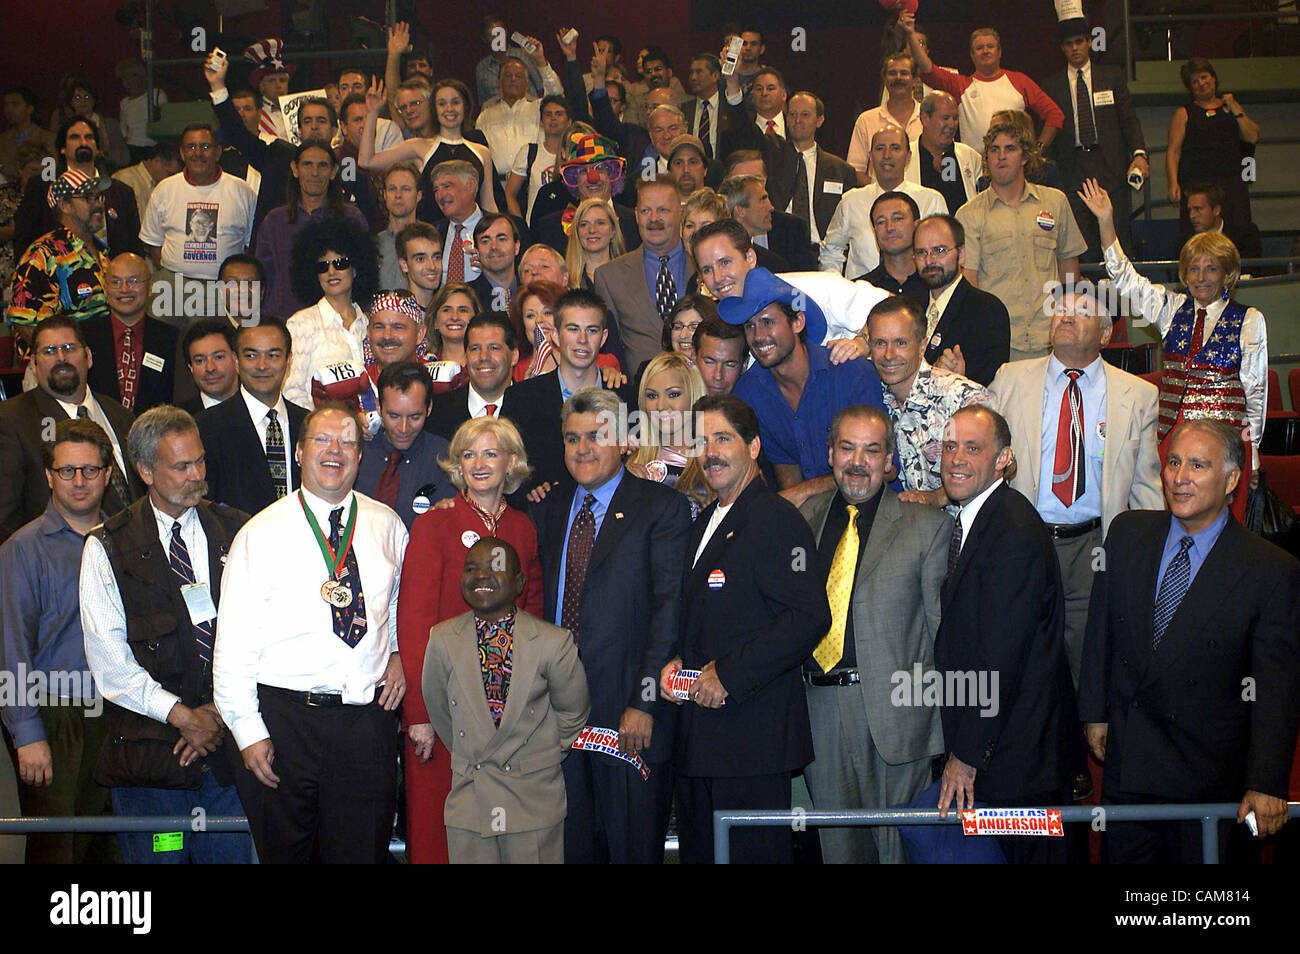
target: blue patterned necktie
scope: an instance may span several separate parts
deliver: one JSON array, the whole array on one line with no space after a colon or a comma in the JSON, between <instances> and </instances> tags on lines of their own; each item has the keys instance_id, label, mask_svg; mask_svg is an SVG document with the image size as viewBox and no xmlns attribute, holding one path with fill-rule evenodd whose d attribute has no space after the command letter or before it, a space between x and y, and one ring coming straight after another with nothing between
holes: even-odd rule
<instances>
[{"instance_id":1,"label":"blue patterned necktie","mask_svg":"<svg viewBox=\"0 0 1300 954\"><path fill-rule=\"evenodd\" d=\"M1189 551L1194 542L1192 536L1184 536L1180 541L1180 550L1172 559L1161 582L1154 608L1153 617L1152 650L1157 650L1188 588L1190 580L1190 562Z\"/></svg>"},{"instance_id":2,"label":"blue patterned necktie","mask_svg":"<svg viewBox=\"0 0 1300 954\"><path fill-rule=\"evenodd\" d=\"M182 587L196 582L188 549L181 535L181 525L179 521L173 521L168 554L170 566ZM213 620L208 620L201 623L193 623L193 627L197 652L202 661L206 663L211 663L214 640Z\"/></svg>"},{"instance_id":3,"label":"blue patterned necktie","mask_svg":"<svg viewBox=\"0 0 1300 954\"><path fill-rule=\"evenodd\" d=\"M350 647L355 647L365 635L368 627L361 581L354 547L349 547L344 565L339 571L338 578L340 585L346 586L354 596L352 602L346 607L331 606L334 633ZM336 553L341 544L343 507L330 511L330 545Z\"/></svg>"},{"instance_id":4,"label":"blue patterned necktie","mask_svg":"<svg viewBox=\"0 0 1300 954\"><path fill-rule=\"evenodd\" d=\"M277 413L275 409L267 411L266 456L270 475L275 488L275 495L277 499L287 495L287 459L283 432L277 418Z\"/></svg>"}]
</instances>

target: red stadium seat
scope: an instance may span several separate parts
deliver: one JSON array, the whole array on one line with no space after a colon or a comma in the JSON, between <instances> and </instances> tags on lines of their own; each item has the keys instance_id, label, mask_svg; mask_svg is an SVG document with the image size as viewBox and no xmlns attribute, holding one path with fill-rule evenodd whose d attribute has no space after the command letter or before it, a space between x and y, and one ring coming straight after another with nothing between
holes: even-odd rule
<instances>
[{"instance_id":1,"label":"red stadium seat","mask_svg":"<svg viewBox=\"0 0 1300 954\"><path fill-rule=\"evenodd\" d=\"M1261 469L1265 472L1269 489L1300 513L1300 455L1277 456L1271 455L1261 455Z\"/></svg>"},{"instance_id":2,"label":"red stadium seat","mask_svg":"<svg viewBox=\"0 0 1300 954\"><path fill-rule=\"evenodd\" d=\"M1294 368L1289 371L1288 378L1288 388L1290 395L1292 410L1300 411L1300 368Z\"/></svg>"}]
</instances>

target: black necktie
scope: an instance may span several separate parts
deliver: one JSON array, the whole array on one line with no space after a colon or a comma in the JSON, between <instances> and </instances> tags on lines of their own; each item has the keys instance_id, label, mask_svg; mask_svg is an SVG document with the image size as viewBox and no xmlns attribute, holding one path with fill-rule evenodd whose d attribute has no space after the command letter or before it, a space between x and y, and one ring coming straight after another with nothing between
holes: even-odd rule
<instances>
[{"instance_id":1,"label":"black necktie","mask_svg":"<svg viewBox=\"0 0 1300 954\"><path fill-rule=\"evenodd\" d=\"M698 131L698 136L704 147L707 158L713 158L713 151L711 143L711 125L709 101L701 99L700 104L700 113Z\"/></svg>"},{"instance_id":2,"label":"black necktie","mask_svg":"<svg viewBox=\"0 0 1300 954\"><path fill-rule=\"evenodd\" d=\"M275 409L267 411L266 452L267 463L277 499L286 496L287 458L283 432L277 419L277 413Z\"/></svg>"},{"instance_id":3,"label":"black necktie","mask_svg":"<svg viewBox=\"0 0 1300 954\"><path fill-rule=\"evenodd\" d=\"M660 266L656 282L655 295L655 304L661 318L665 320L677 301L677 292L675 282L669 269L669 256L661 255L659 259Z\"/></svg>"},{"instance_id":4,"label":"black necktie","mask_svg":"<svg viewBox=\"0 0 1300 954\"><path fill-rule=\"evenodd\" d=\"M1180 541L1180 550L1172 559L1161 582L1154 608L1153 619L1152 650L1157 650L1179 605L1187 590L1190 582L1190 561L1189 550L1195 540L1190 536L1184 536Z\"/></svg>"},{"instance_id":5,"label":"black necktie","mask_svg":"<svg viewBox=\"0 0 1300 954\"><path fill-rule=\"evenodd\" d=\"M962 543L963 533L962 522L959 515L955 522L948 552L947 569L947 577L951 577L959 561Z\"/></svg>"},{"instance_id":6,"label":"black necktie","mask_svg":"<svg viewBox=\"0 0 1300 954\"><path fill-rule=\"evenodd\" d=\"M1094 146L1098 141L1091 100L1085 78L1081 70L1076 70L1076 113L1078 121L1079 142L1081 146Z\"/></svg>"},{"instance_id":7,"label":"black necktie","mask_svg":"<svg viewBox=\"0 0 1300 954\"><path fill-rule=\"evenodd\" d=\"M809 200L809 180L806 155L800 151L798 155L798 162L792 200L792 214L811 225Z\"/></svg>"},{"instance_id":8,"label":"black necktie","mask_svg":"<svg viewBox=\"0 0 1300 954\"><path fill-rule=\"evenodd\" d=\"M197 582L194 574L188 549L181 535L181 525L179 521L173 521L168 555L171 567L182 587ZM206 663L211 662L214 639L213 619L199 623L193 623L196 649L201 660Z\"/></svg>"},{"instance_id":9,"label":"black necktie","mask_svg":"<svg viewBox=\"0 0 1300 954\"><path fill-rule=\"evenodd\" d=\"M331 608L334 633L350 647L355 647L365 635L368 629L361 581L355 551L349 546L344 566L340 569L338 578L340 585L347 587L354 597L348 606L342 608L332 603ZM336 553L341 544L343 507L330 511L330 544Z\"/></svg>"}]
</instances>

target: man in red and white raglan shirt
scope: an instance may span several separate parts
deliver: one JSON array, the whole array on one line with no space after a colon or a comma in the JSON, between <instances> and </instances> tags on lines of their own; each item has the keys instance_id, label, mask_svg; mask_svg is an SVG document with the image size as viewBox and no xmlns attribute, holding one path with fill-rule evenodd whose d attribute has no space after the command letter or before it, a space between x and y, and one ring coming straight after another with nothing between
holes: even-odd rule
<instances>
[{"instance_id":1,"label":"man in red and white raglan shirt","mask_svg":"<svg viewBox=\"0 0 1300 954\"><path fill-rule=\"evenodd\" d=\"M1060 107L1028 76L1022 73L1002 69L1000 39L997 31L989 27L975 29L971 35L970 55L975 68L973 76L965 76L947 67L936 67L917 39L914 14L901 13L898 21L906 36L922 80L928 86L946 91L958 98L961 142L982 150L984 137L993 114L1001 110L1019 110L1033 114L1043 125L1037 139L1044 148L1063 127L1064 115Z\"/></svg>"}]
</instances>

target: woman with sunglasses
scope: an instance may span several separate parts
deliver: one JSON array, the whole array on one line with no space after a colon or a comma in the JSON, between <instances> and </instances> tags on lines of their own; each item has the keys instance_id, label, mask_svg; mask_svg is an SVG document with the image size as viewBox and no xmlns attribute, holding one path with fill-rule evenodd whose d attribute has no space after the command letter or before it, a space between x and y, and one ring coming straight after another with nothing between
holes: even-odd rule
<instances>
[{"instance_id":1,"label":"woman with sunglasses","mask_svg":"<svg viewBox=\"0 0 1300 954\"><path fill-rule=\"evenodd\" d=\"M468 381L465 335L469 321L483 312L481 302L472 288L465 283L454 282L443 285L436 294L427 311L431 349L436 358L436 363L428 366L434 382L433 393L439 395L455 389Z\"/></svg>"},{"instance_id":2,"label":"woman with sunglasses","mask_svg":"<svg viewBox=\"0 0 1300 954\"><path fill-rule=\"evenodd\" d=\"M295 239L291 256L291 272L295 293L309 301L314 291L320 300L292 315L286 323L292 339L292 358L283 390L284 399L308 408L312 406L311 388L313 375L324 367L348 361L364 369L364 342L367 336L368 322L365 310L377 289L378 265L374 244L366 230L348 219L326 217L305 227Z\"/></svg>"},{"instance_id":3,"label":"woman with sunglasses","mask_svg":"<svg viewBox=\"0 0 1300 954\"><path fill-rule=\"evenodd\" d=\"M404 560L397 616L398 644L409 688L403 702L403 717L407 738L405 754L408 859L414 864L447 863L446 829L443 823L443 807L451 786L450 754L434 734L419 686L431 627L469 610L459 588L466 551L483 537L495 537L510 543L517 551L527 583L518 608L539 617L544 612L542 580L536 532L527 515L506 505L504 495L515 492L530 472L520 433L510 421L489 416L470 419L459 427L452 439L447 458L438 461L460 493L414 519Z\"/></svg>"},{"instance_id":4,"label":"woman with sunglasses","mask_svg":"<svg viewBox=\"0 0 1300 954\"><path fill-rule=\"evenodd\" d=\"M566 264L570 287L592 290L595 270L625 252L623 237L617 218L609 202L598 198L582 200L575 213L568 237Z\"/></svg>"},{"instance_id":5,"label":"woman with sunglasses","mask_svg":"<svg viewBox=\"0 0 1300 954\"><path fill-rule=\"evenodd\" d=\"M433 224L445 218L437 205L430 179L431 170L441 162L453 159L466 160L478 170L480 182L478 204L486 213L499 211L493 190L493 170L492 153L481 132L473 129L473 99L467 87L457 79L438 80L429 96L433 107L433 124L438 129L430 136L416 136L378 154L374 151L378 114L385 101L383 81L373 82L366 94L367 116L358 151L358 165L373 172L383 171L395 163L405 161L415 162L420 168L423 197L417 209L417 219ZM405 116L429 105L420 101L418 89L408 89L404 83L394 101Z\"/></svg>"}]
</instances>

